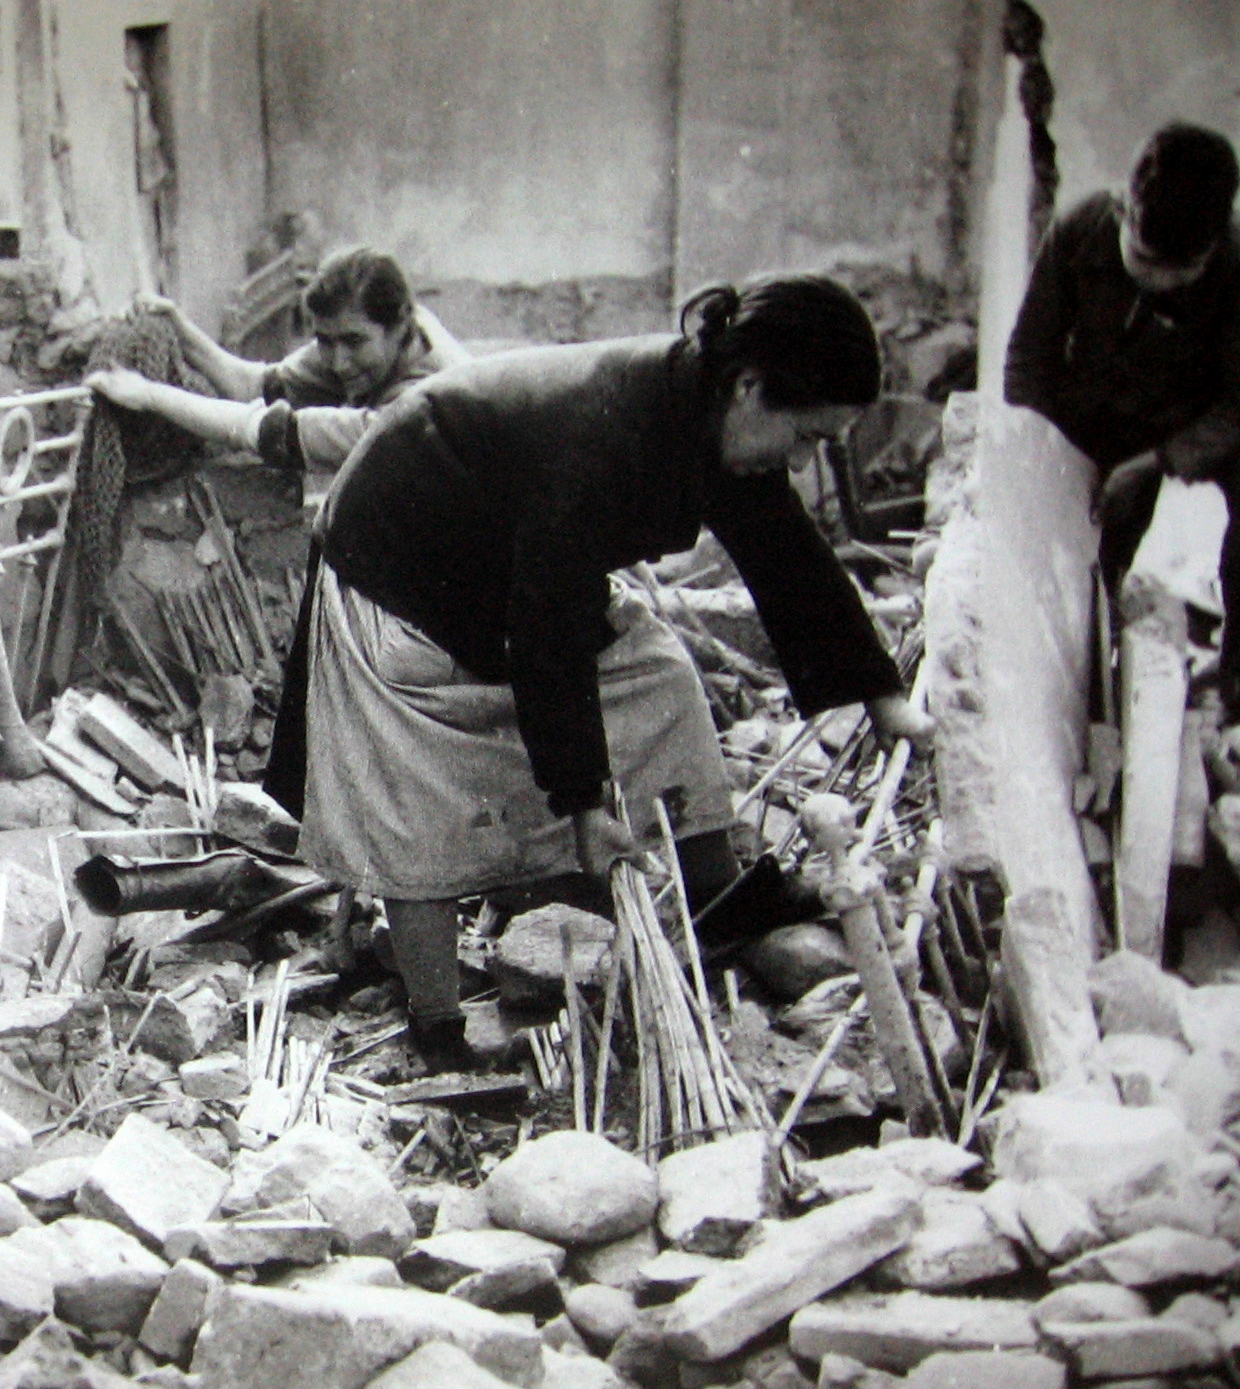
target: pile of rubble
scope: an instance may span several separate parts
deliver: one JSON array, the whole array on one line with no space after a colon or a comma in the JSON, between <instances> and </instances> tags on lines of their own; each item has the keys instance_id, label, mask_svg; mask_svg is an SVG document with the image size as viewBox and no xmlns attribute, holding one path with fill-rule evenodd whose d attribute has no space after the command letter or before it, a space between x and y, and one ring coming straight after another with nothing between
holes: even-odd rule
<instances>
[{"instance_id":1,"label":"pile of rubble","mask_svg":"<svg viewBox=\"0 0 1240 1389\"><path fill-rule=\"evenodd\" d=\"M488 1161L475 1186L411 1179L400 1162L384 1164L365 1135L299 1122L271 1143L212 1149L190 1142L195 1113L237 1111L237 1069L222 1052L163 1069L152 1108L127 1114L108 1140L73 1127L70 1112L37 1142L12 1118L0 1134L0 1336L12 1348L0 1365L2 1384L195 1385L202 1389L452 1385L841 1386L1100 1383L1196 1374L1198 1384L1228 1383L1240 1337L1233 1299L1240 1254L1240 1145L1231 1127L1240 1112L1240 985L1190 986L1123 952L1095 967L1091 988L1103 1040L1093 1092L1016 1094L981 1123L977 1151L889 1126L882 1144L800 1161L768 1130L741 1131L648 1164L598 1133L552 1130ZM6 1077L20 1055L47 1073L52 1057L103 1055L107 1014L97 998L39 996L0 1007Z\"/></svg>"}]
</instances>

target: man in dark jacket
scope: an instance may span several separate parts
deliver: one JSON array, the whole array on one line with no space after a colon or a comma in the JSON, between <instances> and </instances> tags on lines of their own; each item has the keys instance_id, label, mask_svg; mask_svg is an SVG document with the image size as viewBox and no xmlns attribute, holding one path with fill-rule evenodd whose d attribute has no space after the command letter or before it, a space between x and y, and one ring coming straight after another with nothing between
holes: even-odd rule
<instances>
[{"instance_id":1,"label":"man in dark jacket","mask_svg":"<svg viewBox=\"0 0 1240 1389\"><path fill-rule=\"evenodd\" d=\"M1053 224L1039 252L1007 352L1004 392L1009 403L1032 407L1052 422L1102 470L1100 566L1109 590L1116 590L1152 517L1163 474L1218 482L1227 498L1230 520L1220 563L1226 617L1221 662L1222 695L1231 718L1240 717L1240 532L1236 521L1240 492L1240 241L1230 216L1239 176L1230 141L1214 131L1174 122L1156 131L1137 156L1125 194L1095 193Z\"/></svg>"}]
</instances>

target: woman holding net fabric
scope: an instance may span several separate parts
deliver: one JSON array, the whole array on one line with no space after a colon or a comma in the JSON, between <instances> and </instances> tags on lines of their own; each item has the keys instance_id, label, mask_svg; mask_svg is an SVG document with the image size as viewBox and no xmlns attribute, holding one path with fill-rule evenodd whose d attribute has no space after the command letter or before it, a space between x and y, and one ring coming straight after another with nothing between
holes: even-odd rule
<instances>
[{"instance_id":1,"label":"woman holding net fabric","mask_svg":"<svg viewBox=\"0 0 1240 1389\"><path fill-rule=\"evenodd\" d=\"M788 478L879 392L881 363L875 332L860 302L825 276L799 275L704 290L686 304L679 333L504 353L447 369L410 389L376 421L336 477L315 527L321 553L310 613L301 857L330 876L384 898L398 965L408 993L410 1038L430 1070L469 1064L456 973L457 899L579 868L601 877L618 858L638 861L661 795L671 811L691 904L697 911L742 875L730 845L731 800L714 727L696 673L674 635L612 574L634 563L692 547L703 524L717 535L747 583L801 714L864 700L880 735L928 740L934 723L911 707L853 585L802 506ZM772 860L762 860L700 925L705 944L746 937L814 914ZM604 785L613 777L625 794L632 832L604 810Z\"/></svg>"}]
</instances>

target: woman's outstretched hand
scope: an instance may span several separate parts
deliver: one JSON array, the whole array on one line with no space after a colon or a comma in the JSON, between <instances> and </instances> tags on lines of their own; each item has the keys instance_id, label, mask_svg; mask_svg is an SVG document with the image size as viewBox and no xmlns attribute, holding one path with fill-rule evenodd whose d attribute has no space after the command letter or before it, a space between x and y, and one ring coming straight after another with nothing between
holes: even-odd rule
<instances>
[{"instance_id":1,"label":"woman's outstretched hand","mask_svg":"<svg viewBox=\"0 0 1240 1389\"><path fill-rule=\"evenodd\" d=\"M136 411L151 409L151 393L149 380L136 371L128 368L113 366L96 370L87 375L84 384L116 405Z\"/></svg>"},{"instance_id":2,"label":"woman's outstretched hand","mask_svg":"<svg viewBox=\"0 0 1240 1389\"><path fill-rule=\"evenodd\" d=\"M577 857L582 871L593 877L606 879L614 863L618 861L630 862L640 869L645 869L649 857L639 846L628 829L600 807L573 815Z\"/></svg>"}]
</instances>

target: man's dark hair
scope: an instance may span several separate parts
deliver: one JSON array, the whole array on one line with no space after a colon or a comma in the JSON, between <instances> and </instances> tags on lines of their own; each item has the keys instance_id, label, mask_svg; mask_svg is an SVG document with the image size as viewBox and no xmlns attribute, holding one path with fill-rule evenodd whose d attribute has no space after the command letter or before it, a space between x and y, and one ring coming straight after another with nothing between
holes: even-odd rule
<instances>
[{"instance_id":1,"label":"man's dark hair","mask_svg":"<svg viewBox=\"0 0 1240 1389\"><path fill-rule=\"evenodd\" d=\"M1171 264L1184 264L1199 258L1226 232L1240 176L1235 151L1227 138L1212 130L1182 122L1173 122L1157 130L1140 152L1130 177L1130 198L1138 236L1155 255Z\"/></svg>"},{"instance_id":2,"label":"man's dark hair","mask_svg":"<svg viewBox=\"0 0 1240 1389\"><path fill-rule=\"evenodd\" d=\"M402 270L392 256L365 247L358 247L335 252L325 258L304 294L305 304L310 313L320 317L329 317L354 307L385 329L395 328L408 315L412 306L412 297Z\"/></svg>"}]
</instances>

